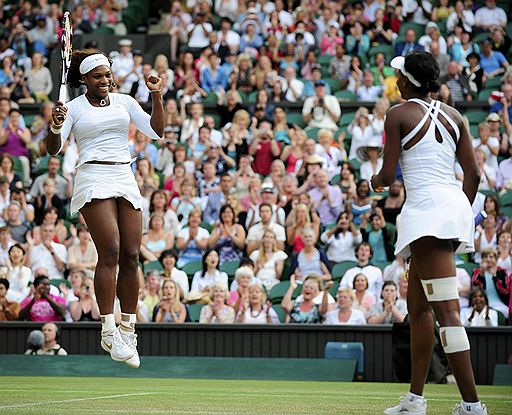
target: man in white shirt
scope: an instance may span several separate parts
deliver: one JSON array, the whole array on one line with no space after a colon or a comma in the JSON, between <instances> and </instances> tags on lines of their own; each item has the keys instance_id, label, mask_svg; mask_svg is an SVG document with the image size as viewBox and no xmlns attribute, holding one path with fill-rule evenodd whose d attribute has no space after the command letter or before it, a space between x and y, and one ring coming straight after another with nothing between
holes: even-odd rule
<instances>
[{"instance_id":1,"label":"man in white shirt","mask_svg":"<svg viewBox=\"0 0 512 415\"><path fill-rule=\"evenodd\" d=\"M64 279L64 273L68 259L66 247L62 244L53 241L55 234L55 226L52 224L41 224L41 241L38 245L31 246L31 268L36 269L42 267L46 268L50 279Z\"/></svg>"},{"instance_id":2,"label":"man in white shirt","mask_svg":"<svg viewBox=\"0 0 512 415\"><path fill-rule=\"evenodd\" d=\"M506 13L502 8L496 7L496 0L485 0L485 6L478 9L475 13L475 26L485 31L489 30L493 26L498 25L505 28L507 24L507 17Z\"/></svg>"},{"instance_id":3,"label":"man in white shirt","mask_svg":"<svg viewBox=\"0 0 512 415\"><path fill-rule=\"evenodd\" d=\"M120 49L119 54L112 59L112 71L114 78L115 83L119 86L119 92L126 94L130 93L132 82L128 82L125 84L124 80L131 74L134 64L132 52L132 41L129 39L122 39L117 43Z\"/></svg>"},{"instance_id":4,"label":"man in white shirt","mask_svg":"<svg viewBox=\"0 0 512 415\"><path fill-rule=\"evenodd\" d=\"M202 12L198 12L194 17L194 21L187 27L188 35L188 44L189 48L200 49L205 47L209 45L209 34L214 30L211 24L205 21L205 14Z\"/></svg>"},{"instance_id":5,"label":"man in white shirt","mask_svg":"<svg viewBox=\"0 0 512 415\"><path fill-rule=\"evenodd\" d=\"M261 205L266 204L270 205L272 209L272 215L271 220L275 223L284 226L285 222L285 214L284 210L276 205L276 196L273 185L270 183L264 183L261 187L261 204L253 208L249 208L247 215L246 222L246 228L248 229L255 224L261 221L261 218L259 212Z\"/></svg>"},{"instance_id":6,"label":"man in white shirt","mask_svg":"<svg viewBox=\"0 0 512 415\"><path fill-rule=\"evenodd\" d=\"M362 273L367 277L368 283L368 291L374 295L376 299L380 298L383 282L382 271L377 267L370 265L369 261L372 255L371 247L368 243L363 242L356 248L356 256L358 259L358 265L346 271L340 283L340 287L347 288L353 288L353 280L357 274Z\"/></svg>"},{"instance_id":7,"label":"man in white shirt","mask_svg":"<svg viewBox=\"0 0 512 415\"><path fill-rule=\"evenodd\" d=\"M374 74L370 71L365 71L363 79L363 84L359 86L356 90L357 97L359 101L368 101L373 102L378 100L382 94L384 89L383 85L374 85Z\"/></svg>"},{"instance_id":8,"label":"man in white shirt","mask_svg":"<svg viewBox=\"0 0 512 415\"><path fill-rule=\"evenodd\" d=\"M324 128L336 131L338 128L337 123L339 120L341 113L341 109L338 100L335 96L326 94L326 83L323 79L315 82L315 95L306 99L303 106L302 112L304 119L308 124L307 128Z\"/></svg>"},{"instance_id":9,"label":"man in white shirt","mask_svg":"<svg viewBox=\"0 0 512 415\"><path fill-rule=\"evenodd\" d=\"M272 205L263 202L259 207L259 214L261 218L261 221L249 229L246 239L247 243L247 254L250 255L250 253L259 248L264 234L265 230L270 229L276 234L276 247L280 250L284 250L284 243L286 239L286 235L284 227L273 222L272 219Z\"/></svg>"},{"instance_id":10,"label":"man in white shirt","mask_svg":"<svg viewBox=\"0 0 512 415\"><path fill-rule=\"evenodd\" d=\"M284 73L284 77L279 77L281 83L282 89L285 95L285 99L290 102L296 102L301 99L304 88L304 83L296 78L296 70L290 66L285 69Z\"/></svg>"},{"instance_id":11,"label":"man in white shirt","mask_svg":"<svg viewBox=\"0 0 512 415\"><path fill-rule=\"evenodd\" d=\"M221 20L221 30L217 32L217 36L216 51L221 45L226 46L233 52L238 52L240 47L240 35L231 29L232 24L230 19L227 17L223 17Z\"/></svg>"}]
</instances>

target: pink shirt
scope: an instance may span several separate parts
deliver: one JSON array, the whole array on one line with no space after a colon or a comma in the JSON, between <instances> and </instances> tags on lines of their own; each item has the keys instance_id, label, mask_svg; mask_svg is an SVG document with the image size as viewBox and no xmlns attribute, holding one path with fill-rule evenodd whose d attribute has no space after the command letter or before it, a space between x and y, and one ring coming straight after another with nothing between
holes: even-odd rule
<instances>
[{"instance_id":1,"label":"pink shirt","mask_svg":"<svg viewBox=\"0 0 512 415\"><path fill-rule=\"evenodd\" d=\"M47 300L43 299L39 299L34 302L30 311L30 321L46 322L59 321L63 320L61 316L55 312ZM54 302L59 303L65 306L66 302L64 298L60 296L56 296L50 293L49 296ZM30 296L26 298L21 302L20 309L24 309L30 302L34 296Z\"/></svg>"}]
</instances>

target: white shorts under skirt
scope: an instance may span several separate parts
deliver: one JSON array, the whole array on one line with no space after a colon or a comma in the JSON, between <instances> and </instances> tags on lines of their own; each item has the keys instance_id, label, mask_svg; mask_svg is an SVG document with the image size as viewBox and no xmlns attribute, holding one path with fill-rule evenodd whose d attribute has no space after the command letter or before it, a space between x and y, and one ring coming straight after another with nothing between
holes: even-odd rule
<instances>
[{"instance_id":1,"label":"white shorts under skirt","mask_svg":"<svg viewBox=\"0 0 512 415\"><path fill-rule=\"evenodd\" d=\"M135 209L142 210L142 198L130 164L114 165L92 164L83 164L78 167L76 175L70 209L71 215L75 215L84 205L94 199L105 199L122 197L129 201Z\"/></svg>"}]
</instances>

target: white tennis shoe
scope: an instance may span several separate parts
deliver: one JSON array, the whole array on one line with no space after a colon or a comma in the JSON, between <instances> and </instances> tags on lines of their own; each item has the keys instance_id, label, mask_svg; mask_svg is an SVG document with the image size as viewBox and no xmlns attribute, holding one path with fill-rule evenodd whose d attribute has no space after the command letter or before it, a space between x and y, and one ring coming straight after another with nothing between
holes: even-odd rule
<instances>
[{"instance_id":1,"label":"white tennis shoe","mask_svg":"<svg viewBox=\"0 0 512 415\"><path fill-rule=\"evenodd\" d=\"M455 406L453 410L452 415L487 415L487 409L484 405L480 405L480 408L477 408L470 411L467 410L462 403L460 403Z\"/></svg>"},{"instance_id":2,"label":"white tennis shoe","mask_svg":"<svg viewBox=\"0 0 512 415\"><path fill-rule=\"evenodd\" d=\"M117 329L109 332L102 332L101 337L101 346L104 350L110 354L112 359L119 362L124 362L128 360L134 356L134 352L123 340L121 335Z\"/></svg>"},{"instance_id":3,"label":"white tennis shoe","mask_svg":"<svg viewBox=\"0 0 512 415\"><path fill-rule=\"evenodd\" d=\"M383 414L390 415L426 415L427 408L427 404L426 400L422 399L415 399L411 401L405 397L400 397L400 402L397 406L391 407L385 410Z\"/></svg>"},{"instance_id":4,"label":"white tennis shoe","mask_svg":"<svg viewBox=\"0 0 512 415\"><path fill-rule=\"evenodd\" d=\"M124 343L125 343L132 353L131 357L124 361L129 367L134 368L138 368L140 365L140 360L139 355L137 349L137 335L133 332L126 332L119 327L115 330L118 331Z\"/></svg>"}]
</instances>

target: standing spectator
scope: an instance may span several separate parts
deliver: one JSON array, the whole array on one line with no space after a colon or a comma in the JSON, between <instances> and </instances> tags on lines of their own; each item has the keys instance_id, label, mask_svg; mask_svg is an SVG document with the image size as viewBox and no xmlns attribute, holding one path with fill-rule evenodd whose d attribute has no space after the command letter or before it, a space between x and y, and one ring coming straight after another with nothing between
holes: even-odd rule
<instances>
[{"instance_id":1,"label":"standing spectator","mask_svg":"<svg viewBox=\"0 0 512 415\"><path fill-rule=\"evenodd\" d=\"M213 29L212 25L205 20L205 13L199 10L193 17L193 22L189 24L187 28L188 36L188 47L193 50L198 50L207 47L209 44L209 36Z\"/></svg>"},{"instance_id":2,"label":"standing spectator","mask_svg":"<svg viewBox=\"0 0 512 415\"><path fill-rule=\"evenodd\" d=\"M15 108L9 109L8 125L5 127L0 129L0 154L9 154L12 156L19 158L22 163L25 178L26 177L30 177L29 160L29 152L28 147L31 143L31 135L30 130L21 124L20 121L22 117L20 111Z\"/></svg>"},{"instance_id":3,"label":"standing spectator","mask_svg":"<svg viewBox=\"0 0 512 415\"><path fill-rule=\"evenodd\" d=\"M4 278L0 278L0 321L13 321L18 319L19 309L20 306L18 302L8 300L7 297L9 290L10 285L8 280Z\"/></svg>"},{"instance_id":4,"label":"standing spectator","mask_svg":"<svg viewBox=\"0 0 512 415\"><path fill-rule=\"evenodd\" d=\"M374 295L370 292L368 290L369 287L368 280L365 274L360 273L355 276L353 281L354 293L354 297L352 307L357 309L363 312L364 316L367 317L370 311L376 303L376 299Z\"/></svg>"},{"instance_id":5,"label":"standing spectator","mask_svg":"<svg viewBox=\"0 0 512 415\"><path fill-rule=\"evenodd\" d=\"M21 310L18 317L22 320L51 322L54 321L62 321L64 318L66 307L65 299L60 296L56 296L50 293L50 280L45 276L40 276L35 278L33 288L34 294L28 297L20 304Z\"/></svg>"},{"instance_id":6,"label":"standing spectator","mask_svg":"<svg viewBox=\"0 0 512 415\"><path fill-rule=\"evenodd\" d=\"M448 87L450 89L453 101L456 105L459 103L466 101L472 101L472 97L469 85L466 78L461 75L460 66L456 61L451 61L448 65L448 72L446 76L440 78L439 82L446 84Z\"/></svg>"},{"instance_id":7,"label":"standing spectator","mask_svg":"<svg viewBox=\"0 0 512 415\"><path fill-rule=\"evenodd\" d=\"M337 123L340 117L341 113L340 105L336 97L332 95L326 95L326 83L323 79L315 82L315 95L306 99L303 106L302 112L304 119L308 124L308 128L324 128L336 131L338 128Z\"/></svg>"},{"instance_id":8,"label":"standing spectator","mask_svg":"<svg viewBox=\"0 0 512 415\"><path fill-rule=\"evenodd\" d=\"M461 309L460 319L463 325L469 327L498 327L498 316L496 310L489 307L489 302L487 294L483 289L477 287L472 290L469 296L469 307Z\"/></svg>"},{"instance_id":9,"label":"standing spectator","mask_svg":"<svg viewBox=\"0 0 512 415\"><path fill-rule=\"evenodd\" d=\"M377 264L387 263L389 261L393 258L393 242L386 226L386 223L380 208L376 208L374 213L369 216L370 229L366 229L366 221L361 222L361 231L364 241L370 244L372 251L372 263Z\"/></svg>"},{"instance_id":10,"label":"standing spectator","mask_svg":"<svg viewBox=\"0 0 512 415\"><path fill-rule=\"evenodd\" d=\"M35 20L36 26L30 30L27 34L28 40L31 45L33 51L38 52L47 57L49 56L49 53L52 46L58 42L56 30L55 32L52 26L47 24L47 17L41 14L36 16Z\"/></svg>"},{"instance_id":11,"label":"standing spectator","mask_svg":"<svg viewBox=\"0 0 512 415\"><path fill-rule=\"evenodd\" d=\"M34 203L35 207L35 211L34 212L35 216L34 220L37 225L40 225L43 221L44 214L48 209L54 207L57 211L59 218L63 218L64 214L63 207L64 209L64 201L59 198L55 193L56 187L55 180L48 178L44 181L43 188L44 193L42 195L38 196Z\"/></svg>"},{"instance_id":12,"label":"standing spectator","mask_svg":"<svg viewBox=\"0 0 512 415\"><path fill-rule=\"evenodd\" d=\"M57 325L53 323L47 323L42 326L42 331L44 338L44 342L41 348L37 349L29 349L25 351L25 355L56 355L63 356L67 355L67 351L63 348L57 343L59 333L59 329Z\"/></svg>"},{"instance_id":13,"label":"standing spectator","mask_svg":"<svg viewBox=\"0 0 512 415\"><path fill-rule=\"evenodd\" d=\"M52 224L41 224L41 239L40 243L30 246L31 269L36 269L42 267L46 268L50 279L60 279L64 278L64 272L68 259L66 247L64 245L54 242L55 232L55 226Z\"/></svg>"},{"instance_id":14,"label":"standing spectator","mask_svg":"<svg viewBox=\"0 0 512 415\"><path fill-rule=\"evenodd\" d=\"M323 170L321 170L315 174L315 187L311 189L308 193L319 216L321 224L325 226L331 224L335 223L342 209L343 203L343 195L339 187L330 185L327 172Z\"/></svg>"},{"instance_id":15,"label":"standing spectator","mask_svg":"<svg viewBox=\"0 0 512 415\"><path fill-rule=\"evenodd\" d=\"M160 302L154 309L152 320L156 322L165 322L182 323L185 321L187 314L185 305L180 300L180 291L179 286L174 280L165 280L162 286L162 294Z\"/></svg>"},{"instance_id":16,"label":"standing spectator","mask_svg":"<svg viewBox=\"0 0 512 415\"><path fill-rule=\"evenodd\" d=\"M255 263L255 275L263 284L268 291L279 282L284 268L284 262L288 256L282 251L278 249L276 237L275 233L272 230L268 229L264 231L259 248L250 254L250 259Z\"/></svg>"},{"instance_id":17,"label":"standing spectator","mask_svg":"<svg viewBox=\"0 0 512 415\"><path fill-rule=\"evenodd\" d=\"M370 48L370 40L368 34L365 33L362 24L357 20L350 29L350 33L346 39L346 49L348 54L350 54L362 56L366 56Z\"/></svg>"},{"instance_id":18,"label":"standing spectator","mask_svg":"<svg viewBox=\"0 0 512 415\"><path fill-rule=\"evenodd\" d=\"M407 305L405 300L398 298L397 287L395 283L391 281L386 281L383 286L381 295L382 301L380 302L371 309L368 316L368 323L373 324L383 324L402 323L407 313Z\"/></svg>"},{"instance_id":19,"label":"standing spectator","mask_svg":"<svg viewBox=\"0 0 512 415\"><path fill-rule=\"evenodd\" d=\"M188 226L183 228L178 232L176 246L180 253L179 259L177 264L179 268L192 261L202 260L202 254L207 247L209 236L209 232L205 229L199 226L201 222L201 211L198 209L194 209L189 213L188 220Z\"/></svg>"},{"instance_id":20,"label":"standing spectator","mask_svg":"<svg viewBox=\"0 0 512 415\"><path fill-rule=\"evenodd\" d=\"M220 186L217 191L212 191L208 193L206 205L204 212L204 221L212 225L219 223L219 220L221 220L221 214L222 208L226 203L227 198L231 192L233 184L233 180L232 176L228 173L224 173L221 177L220 182ZM235 220L233 217L233 224Z\"/></svg>"},{"instance_id":21,"label":"standing spectator","mask_svg":"<svg viewBox=\"0 0 512 415\"><path fill-rule=\"evenodd\" d=\"M350 56L345 55L345 48L343 44L337 44L335 50L335 55L331 60L329 66L328 71L332 78L342 81L345 75L349 70L350 66Z\"/></svg>"},{"instance_id":22,"label":"standing spectator","mask_svg":"<svg viewBox=\"0 0 512 415\"><path fill-rule=\"evenodd\" d=\"M132 72L134 65L134 61L132 51L132 41L129 39L122 39L118 41L119 53L112 61L112 65L111 69L113 74L115 83L119 86L119 92L129 94L133 82L129 80L125 81Z\"/></svg>"},{"instance_id":23,"label":"standing spectator","mask_svg":"<svg viewBox=\"0 0 512 415\"><path fill-rule=\"evenodd\" d=\"M405 56L413 51L417 51L425 49L416 41L416 32L412 28L406 30L404 38L404 42L398 43L395 47L395 56Z\"/></svg>"},{"instance_id":24,"label":"standing spectator","mask_svg":"<svg viewBox=\"0 0 512 415\"><path fill-rule=\"evenodd\" d=\"M326 312L324 324L331 325L367 325L364 313L352 306L355 298L354 293L349 288L339 288L337 292L337 309ZM327 308L328 289L325 289L323 297L326 305L322 304L324 308Z\"/></svg>"},{"instance_id":25,"label":"standing spectator","mask_svg":"<svg viewBox=\"0 0 512 415\"><path fill-rule=\"evenodd\" d=\"M212 323L229 324L234 323L236 315L234 309L225 303L229 296L227 285L219 282L211 287L210 297L211 301L208 305L204 306L201 310L199 322L203 324L208 323Z\"/></svg>"},{"instance_id":26,"label":"standing spectator","mask_svg":"<svg viewBox=\"0 0 512 415\"><path fill-rule=\"evenodd\" d=\"M230 205L223 205L220 210L220 214L219 215L220 221L216 228L211 233L209 241L209 247L216 250L219 254L220 259L219 263L220 267L225 262L239 261L242 257L245 244L245 231L241 225L236 222L235 211Z\"/></svg>"},{"instance_id":27,"label":"standing spectator","mask_svg":"<svg viewBox=\"0 0 512 415\"><path fill-rule=\"evenodd\" d=\"M182 6L180 1L172 1L169 15L164 19L164 30L170 35L170 58L172 63L176 63L178 51L181 44L187 44L187 28L191 21L191 16L187 13L182 11Z\"/></svg>"},{"instance_id":28,"label":"standing spectator","mask_svg":"<svg viewBox=\"0 0 512 415\"><path fill-rule=\"evenodd\" d=\"M476 52L472 52L465 57L468 62L468 66L464 67L464 75L466 78L470 87L472 93L477 94L482 90L482 86L483 82L484 72L480 65L480 54Z\"/></svg>"},{"instance_id":29,"label":"standing spectator","mask_svg":"<svg viewBox=\"0 0 512 415\"><path fill-rule=\"evenodd\" d=\"M49 96L53 88L53 83L51 74L49 69L44 66L44 56L40 53L34 53L32 56L32 60L31 69L28 70L26 74L27 84L30 91L35 97L38 102L45 102L49 100Z\"/></svg>"},{"instance_id":30,"label":"standing spectator","mask_svg":"<svg viewBox=\"0 0 512 415\"><path fill-rule=\"evenodd\" d=\"M375 134L373 127L370 122L369 115L369 111L365 107L361 107L357 110L354 118L347 128L348 132L352 134L352 138L348 158L350 161L357 157L357 150L371 140ZM362 162L364 160L358 160Z\"/></svg>"},{"instance_id":31,"label":"standing spectator","mask_svg":"<svg viewBox=\"0 0 512 415\"><path fill-rule=\"evenodd\" d=\"M475 27L482 31L488 31L491 27L496 25L500 26L504 28L507 24L507 16L505 12L502 8L496 6L496 0L485 0L485 6L478 9L475 14Z\"/></svg>"},{"instance_id":32,"label":"standing spectator","mask_svg":"<svg viewBox=\"0 0 512 415\"><path fill-rule=\"evenodd\" d=\"M294 103L301 100L304 88L304 83L296 78L296 72L293 67L289 67L284 70L284 77L281 77L280 80L286 101Z\"/></svg>"},{"instance_id":33,"label":"standing spectator","mask_svg":"<svg viewBox=\"0 0 512 415\"><path fill-rule=\"evenodd\" d=\"M462 27L464 31L468 32L472 32L473 27L475 19L475 17L472 11L464 8L464 2L461 0L457 0L455 3L455 8L448 17L446 24L446 28L448 33L454 32L456 27Z\"/></svg>"},{"instance_id":34,"label":"standing spectator","mask_svg":"<svg viewBox=\"0 0 512 415\"><path fill-rule=\"evenodd\" d=\"M362 236L358 228L352 223L350 213L346 212L342 212L339 216L337 222L331 229L327 230L322 234L320 239L327 247L327 256L331 263L339 263L345 261L356 261L355 251L355 247L362 242Z\"/></svg>"},{"instance_id":35,"label":"standing spectator","mask_svg":"<svg viewBox=\"0 0 512 415\"><path fill-rule=\"evenodd\" d=\"M215 54L211 54L209 57L209 61L210 65L205 68L202 74L202 86L205 91L209 93L212 92L218 93L225 90L228 85L228 79L226 75L219 66L219 57Z\"/></svg>"},{"instance_id":36,"label":"standing spectator","mask_svg":"<svg viewBox=\"0 0 512 415\"><path fill-rule=\"evenodd\" d=\"M255 173L265 176L270 174L272 161L276 158L278 158L281 153L281 146L273 137L273 132L269 123L261 123L261 128L256 133L255 138L249 148L249 153L254 156L253 169Z\"/></svg>"}]
</instances>

